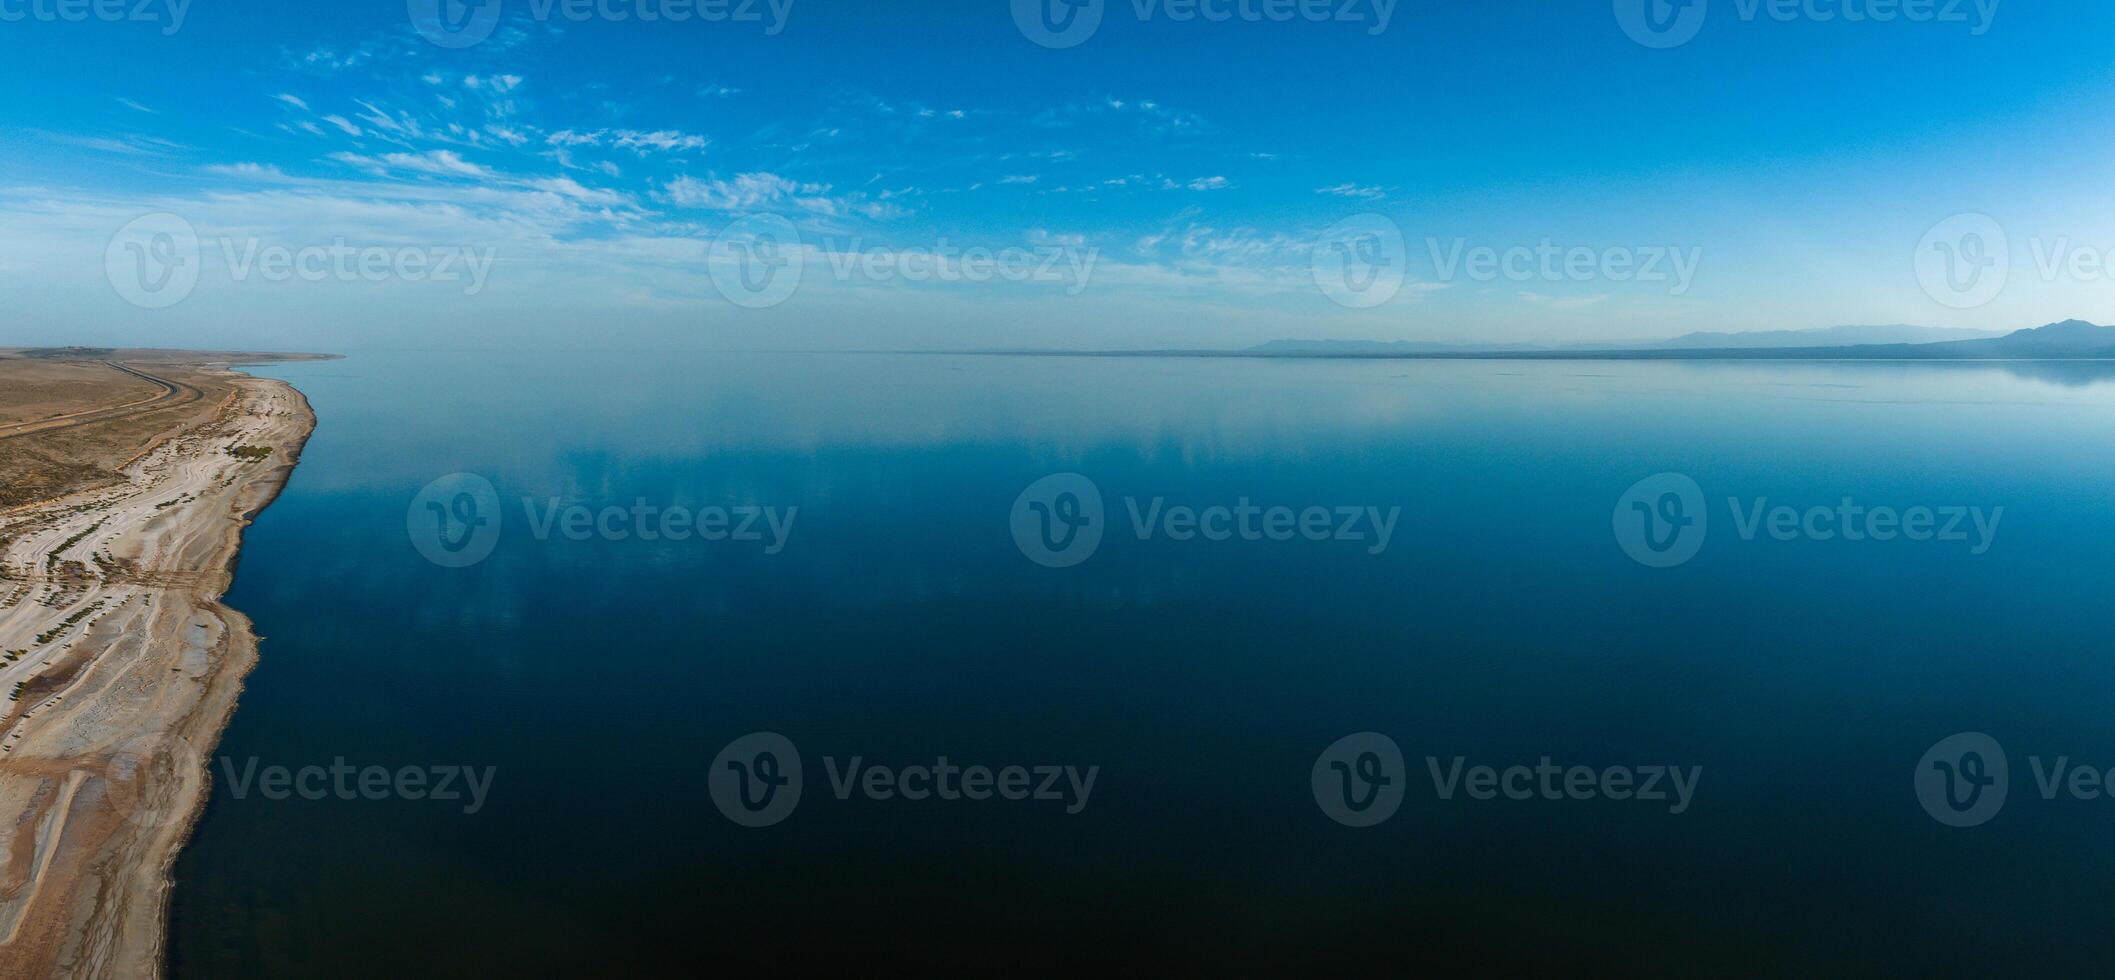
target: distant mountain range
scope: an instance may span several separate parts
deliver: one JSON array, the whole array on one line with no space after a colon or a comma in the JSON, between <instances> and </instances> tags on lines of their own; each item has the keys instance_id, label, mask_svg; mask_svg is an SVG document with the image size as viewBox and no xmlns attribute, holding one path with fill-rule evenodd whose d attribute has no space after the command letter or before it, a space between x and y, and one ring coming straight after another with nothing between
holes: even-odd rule
<instances>
[{"instance_id":1,"label":"distant mountain range","mask_svg":"<svg viewBox=\"0 0 2115 980\"><path fill-rule=\"evenodd\" d=\"M2075 319L2019 331L1998 338L1923 345L1899 345L1914 348L1914 353L1906 356L2006 357L2115 358L2115 328ZM1901 347L1881 347L1874 351L1895 351Z\"/></svg>"},{"instance_id":2,"label":"distant mountain range","mask_svg":"<svg viewBox=\"0 0 2115 980\"><path fill-rule=\"evenodd\" d=\"M1640 345L1656 349L1761 349L1933 343L1998 338L2002 332L1892 324L1872 326L1849 325L1803 330L1782 330L1739 333L1693 333L1662 342Z\"/></svg>"},{"instance_id":3,"label":"distant mountain range","mask_svg":"<svg viewBox=\"0 0 2115 980\"><path fill-rule=\"evenodd\" d=\"M1278 340L1226 354L1263 357L1424 358L1474 357L1668 359L1725 358L1782 359L1943 359L2010 358L2065 359L2115 358L2115 329L2076 319L2007 333L1900 325L1828 327L1819 329L1733 333L1694 333L1663 341L1589 343L1569 346L1507 345L1478 346L1429 342L1310 341Z\"/></svg>"}]
</instances>

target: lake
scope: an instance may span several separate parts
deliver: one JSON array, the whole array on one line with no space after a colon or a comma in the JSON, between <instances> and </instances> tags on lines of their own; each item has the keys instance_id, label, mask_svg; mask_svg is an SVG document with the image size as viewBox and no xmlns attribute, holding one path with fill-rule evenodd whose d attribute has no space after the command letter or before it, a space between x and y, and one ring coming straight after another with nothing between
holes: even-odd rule
<instances>
[{"instance_id":1,"label":"lake","mask_svg":"<svg viewBox=\"0 0 2115 980\"><path fill-rule=\"evenodd\" d=\"M669 973L803 963L1307 968L1358 959L1479 968L1965 973L2105 969L2115 861L2115 800L2097 789L2115 759L2115 664L2106 575L2115 547L2115 367L2094 364L1309 360L790 354L391 352L259 369L306 392L321 422L284 494L250 529L229 599L267 639L213 765L214 795L176 870L171 962L180 976ZM350 792L299 772L386 772ZM244 777L276 767L297 787Z\"/></svg>"}]
</instances>

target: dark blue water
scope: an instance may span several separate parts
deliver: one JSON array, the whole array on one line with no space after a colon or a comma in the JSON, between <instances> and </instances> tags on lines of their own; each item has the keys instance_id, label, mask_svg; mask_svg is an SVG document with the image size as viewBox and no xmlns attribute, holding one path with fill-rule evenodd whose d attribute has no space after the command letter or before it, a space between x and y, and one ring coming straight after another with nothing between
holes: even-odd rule
<instances>
[{"instance_id":1,"label":"dark blue water","mask_svg":"<svg viewBox=\"0 0 2115 980\"><path fill-rule=\"evenodd\" d=\"M268 638L216 760L214 798L176 870L172 960L181 976L679 973L804 962L1315 967L1359 959L1501 967L1955 972L2103 967L2115 949L2115 800L2041 795L2030 759L2115 768L2115 630L2106 593L2115 540L2115 371L2026 365L1361 362L792 355L419 354L270 368L306 392L322 421L284 496L250 530L231 600ZM1099 766L1087 803L838 797L825 766L863 763ZM1687 807L1637 800L1439 796L1427 764L1535 765L1700 767ZM237 798L219 758L271 766L493 767L482 808L433 799ZM521 498L589 507L799 508L784 542L536 537ZM1128 508L1400 508L1389 541L1138 538ZM1742 536L1727 497L1752 506L2004 509L1987 541ZM1952 828L1931 817L1912 784L1927 748L1954 732L1988 733L2010 757L2010 796L1985 824ZM715 755L752 731L782 734L802 756L799 806L772 827L738 827L707 791ZM431 563L414 547L406 513L429 480L476 473L495 487L502 521L490 557L462 569ZM1010 520L1022 489L1053 473L1083 474L1106 505L1100 546L1072 567L1044 567L1017 547ZM1611 521L1634 483L1669 471L1700 486L1709 526L1693 560L1654 569L1627 557ZM1310 786L1320 753L1344 736L1370 730L1401 746L1401 809L1364 829L1332 820Z\"/></svg>"}]
</instances>

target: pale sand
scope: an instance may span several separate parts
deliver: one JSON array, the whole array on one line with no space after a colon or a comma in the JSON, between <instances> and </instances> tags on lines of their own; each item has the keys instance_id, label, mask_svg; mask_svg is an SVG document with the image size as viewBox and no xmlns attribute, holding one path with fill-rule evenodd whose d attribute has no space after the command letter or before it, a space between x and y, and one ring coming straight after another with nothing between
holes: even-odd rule
<instances>
[{"instance_id":1,"label":"pale sand","mask_svg":"<svg viewBox=\"0 0 2115 980\"><path fill-rule=\"evenodd\" d=\"M162 975L171 866L206 799L210 776L205 766L258 652L249 621L218 601L228 584L242 529L281 489L315 423L306 399L284 382L244 377L214 418L156 446L124 468L125 484L0 513L0 699L27 681L18 701L0 701L0 977L146 977ZM265 460L243 460L224 452L234 445L272 447Z\"/></svg>"}]
</instances>

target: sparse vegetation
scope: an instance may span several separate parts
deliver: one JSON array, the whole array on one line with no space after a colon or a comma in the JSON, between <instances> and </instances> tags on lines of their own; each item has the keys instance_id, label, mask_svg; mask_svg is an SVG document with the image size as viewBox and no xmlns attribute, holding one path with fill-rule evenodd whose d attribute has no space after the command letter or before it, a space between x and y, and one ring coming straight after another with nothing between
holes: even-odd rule
<instances>
[{"instance_id":1,"label":"sparse vegetation","mask_svg":"<svg viewBox=\"0 0 2115 980\"><path fill-rule=\"evenodd\" d=\"M89 606L77 611L56 626L35 638L35 642L39 645L48 644L87 617L100 610L104 604L101 600Z\"/></svg>"}]
</instances>

